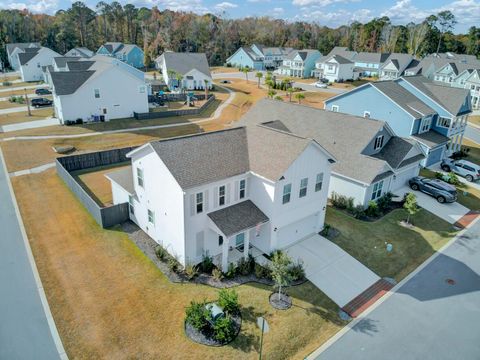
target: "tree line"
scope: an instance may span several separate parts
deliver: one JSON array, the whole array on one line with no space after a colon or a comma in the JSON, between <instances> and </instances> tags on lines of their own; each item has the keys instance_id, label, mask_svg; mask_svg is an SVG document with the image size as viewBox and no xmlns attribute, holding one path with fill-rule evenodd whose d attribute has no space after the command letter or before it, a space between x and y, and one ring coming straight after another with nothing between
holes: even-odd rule
<instances>
[{"instance_id":1,"label":"tree line","mask_svg":"<svg viewBox=\"0 0 480 360\"><path fill-rule=\"evenodd\" d=\"M480 27L472 26L466 34L454 34L452 30L457 22L454 15L448 10L428 17L420 23L411 23L404 25L393 25L388 17L375 18L367 23L354 22L334 29L319 24L298 21L293 22L267 17L250 17L239 19L231 19L221 15L210 14L200 15L194 13L165 10L161 11L156 7L150 8L142 7L138 8L131 4L122 5L118 2L107 3L101 0L93 9L82 2L73 2L70 8L58 11L53 15L31 13L27 10L0 10L0 56L5 60L5 43L38 41L57 52L64 53L74 47L83 46L96 51L103 42L111 41L137 44L145 51L145 63L149 64L157 55L165 50L185 52L206 52L210 65L222 65L225 61L238 47L256 42L268 46L279 46L317 49L325 55L335 46L345 46L356 51L411 53L419 57L429 53L449 51L453 52L480 55Z\"/></svg>"}]
</instances>

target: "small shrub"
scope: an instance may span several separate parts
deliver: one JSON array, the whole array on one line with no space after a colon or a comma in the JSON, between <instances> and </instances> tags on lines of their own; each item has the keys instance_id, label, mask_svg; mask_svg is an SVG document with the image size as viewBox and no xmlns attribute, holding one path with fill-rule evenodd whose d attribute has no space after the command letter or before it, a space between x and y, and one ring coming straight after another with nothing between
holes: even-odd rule
<instances>
[{"instance_id":1,"label":"small shrub","mask_svg":"<svg viewBox=\"0 0 480 360\"><path fill-rule=\"evenodd\" d=\"M292 281L304 280L305 278L305 272L303 264L304 263L299 260L299 261L291 266L289 271Z\"/></svg>"},{"instance_id":2,"label":"small shrub","mask_svg":"<svg viewBox=\"0 0 480 360\"><path fill-rule=\"evenodd\" d=\"M237 271L236 267L234 263L230 263L228 267L228 269L226 273L224 274L227 279L231 279L232 278L236 275L236 271Z\"/></svg>"},{"instance_id":3,"label":"small shrub","mask_svg":"<svg viewBox=\"0 0 480 360\"><path fill-rule=\"evenodd\" d=\"M355 206L354 203L354 199L353 197L349 197L347 198L346 199L346 207L347 211L352 212Z\"/></svg>"},{"instance_id":4,"label":"small shrub","mask_svg":"<svg viewBox=\"0 0 480 360\"><path fill-rule=\"evenodd\" d=\"M223 274L221 270L215 267L212 271L212 277L217 281L221 281L223 278Z\"/></svg>"},{"instance_id":5,"label":"small shrub","mask_svg":"<svg viewBox=\"0 0 480 360\"><path fill-rule=\"evenodd\" d=\"M327 224L325 224L323 229L320 233L321 236L328 237L331 227L331 225Z\"/></svg>"},{"instance_id":6,"label":"small shrub","mask_svg":"<svg viewBox=\"0 0 480 360\"><path fill-rule=\"evenodd\" d=\"M186 321L190 324L196 329L200 331L204 330L209 324L209 319L211 318L211 314L205 306L206 302L205 301L198 303L192 300L190 304L186 310Z\"/></svg>"},{"instance_id":7,"label":"small shrub","mask_svg":"<svg viewBox=\"0 0 480 360\"><path fill-rule=\"evenodd\" d=\"M182 266L181 265L176 258L170 255L167 258L167 265L170 271L177 272L181 271L182 270Z\"/></svg>"},{"instance_id":8,"label":"small shrub","mask_svg":"<svg viewBox=\"0 0 480 360\"><path fill-rule=\"evenodd\" d=\"M202 258L202 262L200 264L200 268L202 272L209 274L211 273L215 266L213 262L213 258L207 254L204 254Z\"/></svg>"},{"instance_id":9,"label":"small shrub","mask_svg":"<svg viewBox=\"0 0 480 360\"><path fill-rule=\"evenodd\" d=\"M5 81L1 83L3 84L1 85L6 86L10 86L13 84L9 81Z\"/></svg>"},{"instance_id":10,"label":"small shrub","mask_svg":"<svg viewBox=\"0 0 480 360\"><path fill-rule=\"evenodd\" d=\"M389 192L385 194L377 200L377 204L380 212L385 212L390 206L393 198L393 194L390 192Z\"/></svg>"},{"instance_id":11,"label":"small shrub","mask_svg":"<svg viewBox=\"0 0 480 360\"><path fill-rule=\"evenodd\" d=\"M198 271L197 266L189 264L185 267L185 268L184 272L188 279L191 280L197 276L198 275Z\"/></svg>"},{"instance_id":12,"label":"small shrub","mask_svg":"<svg viewBox=\"0 0 480 360\"><path fill-rule=\"evenodd\" d=\"M349 209L353 209L354 205L354 199L351 197L349 198L343 195L340 195L332 191L332 195L331 200L333 206L337 208L342 210Z\"/></svg>"},{"instance_id":13,"label":"small shrub","mask_svg":"<svg viewBox=\"0 0 480 360\"><path fill-rule=\"evenodd\" d=\"M222 289L219 291L218 304L225 312L229 314L233 314L237 312L239 309L238 296L237 292L233 289Z\"/></svg>"},{"instance_id":14,"label":"small shrub","mask_svg":"<svg viewBox=\"0 0 480 360\"><path fill-rule=\"evenodd\" d=\"M365 211L362 205L358 205L354 207L351 212L353 217L357 219L359 219L365 216Z\"/></svg>"},{"instance_id":15,"label":"small shrub","mask_svg":"<svg viewBox=\"0 0 480 360\"><path fill-rule=\"evenodd\" d=\"M255 263L254 268L254 272L256 277L259 278L271 279L271 273L268 267L263 266L259 264Z\"/></svg>"},{"instance_id":16,"label":"small shrub","mask_svg":"<svg viewBox=\"0 0 480 360\"><path fill-rule=\"evenodd\" d=\"M370 217L375 217L379 215L379 209L377 204L375 201L371 200L368 204L368 208L365 211L366 215Z\"/></svg>"},{"instance_id":17,"label":"small shrub","mask_svg":"<svg viewBox=\"0 0 480 360\"><path fill-rule=\"evenodd\" d=\"M215 323L213 327L213 335L216 340L222 343L228 342L234 338L235 334L235 330L232 318L228 317L223 317L218 319Z\"/></svg>"},{"instance_id":18,"label":"small shrub","mask_svg":"<svg viewBox=\"0 0 480 360\"><path fill-rule=\"evenodd\" d=\"M161 260L165 260L165 258L169 255L168 253L162 246L158 245L155 249L156 256Z\"/></svg>"},{"instance_id":19,"label":"small shrub","mask_svg":"<svg viewBox=\"0 0 480 360\"><path fill-rule=\"evenodd\" d=\"M243 257L240 259L237 265L237 272L242 275L246 276L252 273L254 269L254 260L253 258L250 254L249 257L246 259Z\"/></svg>"},{"instance_id":20,"label":"small shrub","mask_svg":"<svg viewBox=\"0 0 480 360\"><path fill-rule=\"evenodd\" d=\"M18 100L17 99L16 96L10 96L9 101L9 102L14 103Z\"/></svg>"},{"instance_id":21,"label":"small shrub","mask_svg":"<svg viewBox=\"0 0 480 360\"><path fill-rule=\"evenodd\" d=\"M448 180L447 182L453 185L459 185L460 183L460 182L457 175L455 173L451 172L447 174Z\"/></svg>"}]
</instances>

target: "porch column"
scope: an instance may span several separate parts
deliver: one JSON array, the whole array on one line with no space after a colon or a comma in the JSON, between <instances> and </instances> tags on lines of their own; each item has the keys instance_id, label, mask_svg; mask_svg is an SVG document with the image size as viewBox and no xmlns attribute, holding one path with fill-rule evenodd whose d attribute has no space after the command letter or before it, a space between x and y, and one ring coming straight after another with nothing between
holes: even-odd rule
<instances>
[{"instance_id":1,"label":"porch column","mask_svg":"<svg viewBox=\"0 0 480 360\"><path fill-rule=\"evenodd\" d=\"M228 262L229 244L229 238L225 237L222 245L222 271L224 272L228 271Z\"/></svg>"},{"instance_id":2,"label":"porch column","mask_svg":"<svg viewBox=\"0 0 480 360\"><path fill-rule=\"evenodd\" d=\"M249 254L249 245L250 239L249 241L250 235L250 230L246 230L248 231L245 231L244 244L244 258L247 259Z\"/></svg>"},{"instance_id":3,"label":"porch column","mask_svg":"<svg viewBox=\"0 0 480 360\"><path fill-rule=\"evenodd\" d=\"M461 149L461 145L462 147L464 134L463 132L460 136L459 143L459 152Z\"/></svg>"}]
</instances>

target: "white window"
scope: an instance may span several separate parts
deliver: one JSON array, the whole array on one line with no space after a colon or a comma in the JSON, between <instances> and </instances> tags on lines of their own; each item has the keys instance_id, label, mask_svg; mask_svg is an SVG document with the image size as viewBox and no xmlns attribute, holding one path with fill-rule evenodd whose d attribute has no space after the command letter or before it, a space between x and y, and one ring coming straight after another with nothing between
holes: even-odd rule
<instances>
[{"instance_id":1,"label":"white window","mask_svg":"<svg viewBox=\"0 0 480 360\"><path fill-rule=\"evenodd\" d=\"M364 111L364 116L363 114L364 118L370 118L371 115L369 111Z\"/></svg>"},{"instance_id":2,"label":"white window","mask_svg":"<svg viewBox=\"0 0 480 360\"><path fill-rule=\"evenodd\" d=\"M239 198L241 199L245 198L246 192L246 180L244 179L239 181Z\"/></svg>"},{"instance_id":3,"label":"white window","mask_svg":"<svg viewBox=\"0 0 480 360\"><path fill-rule=\"evenodd\" d=\"M317 173L315 187L315 192L317 192L321 190L322 189L323 181L324 174L323 173L319 173L318 175Z\"/></svg>"},{"instance_id":4,"label":"white window","mask_svg":"<svg viewBox=\"0 0 480 360\"><path fill-rule=\"evenodd\" d=\"M198 214L203 212L203 193L201 192L196 194L196 213Z\"/></svg>"},{"instance_id":5,"label":"white window","mask_svg":"<svg viewBox=\"0 0 480 360\"><path fill-rule=\"evenodd\" d=\"M138 186L139 186L143 188L144 186L144 178L143 169L137 168L137 182Z\"/></svg>"},{"instance_id":6,"label":"white window","mask_svg":"<svg viewBox=\"0 0 480 360\"><path fill-rule=\"evenodd\" d=\"M147 209L148 213L148 222L151 224L155 225L155 215L154 211L153 211L149 209Z\"/></svg>"},{"instance_id":7,"label":"white window","mask_svg":"<svg viewBox=\"0 0 480 360\"><path fill-rule=\"evenodd\" d=\"M328 70L331 71L334 69L334 66L329 64L328 66Z\"/></svg>"},{"instance_id":8,"label":"white window","mask_svg":"<svg viewBox=\"0 0 480 360\"><path fill-rule=\"evenodd\" d=\"M420 129L419 133L423 133L429 131L430 129L432 118L430 117L426 117L428 118L423 118L421 122Z\"/></svg>"},{"instance_id":9,"label":"white window","mask_svg":"<svg viewBox=\"0 0 480 360\"><path fill-rule=\"evenodd\" d=\"M134 214L134 207L133 196L129 195L129 202L128 200L129 206L129 210L131 214Z\"/></svg>"},{"instance_id":10,"label":"white window","mask_svg":"<svg viewBox=\"0 0 480 360\"><path fill-rule=\"evenodd\" d=\"M374 146L374 150L376 150L382 147L383 145L384 137L385 136L382 135L378 136L375 140Z\"/></svg>"},{"instance_id":11,"label":"white window","mask_svg":"<svg viewBox=\"0 0 480 360\"><path fill-rule=\"evenodd\" d=\"M301 198L306 196L307 195L308 179L309 178L302 178L300 184L299 197Z\"/></svg>"},{"instance_id":12,"label":"white window","mask_svg":"<svg viewBox=\"0 0 480 360\"><path fill-rule=\"evenodd\" d=\"M282 204L285 204L290 202L291 190L292 185L291 184L287 184L285 185L284 186L283 191Z\"/></svg>"},{"instance_id":13,"label":"white window","mask_svg":"<svg viewBox=\"0 0 480 360\"><path fill-rule=\"evenodd\" d=\"M334 112L338 112L339 110L339 106L337 105L332 105L331 109L333 113Z\"/></svg>"},{"instance_id":14,"label":"white window","mask_svg":"<svg viewBox=\"0 0 480 360\"><path fill-rule=\"evenodd\" d=\"M375 200L381 197L382 193L383 185L383 180L381 180L381 181L374 184L373 188L372 197L371 195L371 200Z\"/></svg>"},{"instance_id":15,"label":"white window","mask_svg":"<svg viewBox=\"0 0 480 360\"><path fill-rule=\"evenodd\" d=\"M94 89L94 97L96 98L100 98L100 90L98 89Z\"/></svg>"},{"instance_id":16,"label":"white window","mask_svg":"<svg viewBox=\"0 0 480 360\"><path fill-rule=\"evenodd\" d=\"M437 122L437 126L447 128L451 127L450 126L451 120L452 119L441 117L440 116Z\"/></svg>"},{"instance_id":17,"label":"white window","mask_svg":"<svg viewBox=\"0 0 480 360\"><path fill-rule=\"evenodd\" d=\"M219 206L221 206L225 205L225 185L223 185L219 187L218 194L218 202Z\"/></svg>"}]
</instances>

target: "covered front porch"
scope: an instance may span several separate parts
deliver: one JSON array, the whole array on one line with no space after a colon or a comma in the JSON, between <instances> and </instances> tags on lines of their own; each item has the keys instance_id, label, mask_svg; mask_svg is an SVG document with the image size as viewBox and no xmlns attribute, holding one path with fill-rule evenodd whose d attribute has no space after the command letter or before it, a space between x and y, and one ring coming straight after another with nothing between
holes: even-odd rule
<instances>
[{"instance_id":1,"label":"covered front porch","mask_svg":"<svg viewBox=\"0 0 480 360\"><path fill-rule=\"evenodd\" d=\"M221 268L223 272L226 272L230 263L237 263L242 258L247 258L251 254L259 264L269 261L263 255L263 251L256 247L251 242L251 235L258 237L263 227L270 220L251 200L247 200L240 203L209 213L209 227L218 234L219 241L221 244L221 253L214 257L214 262ZM267 249L270 246L262 246Z\"/></svg>"}]
</instances>

